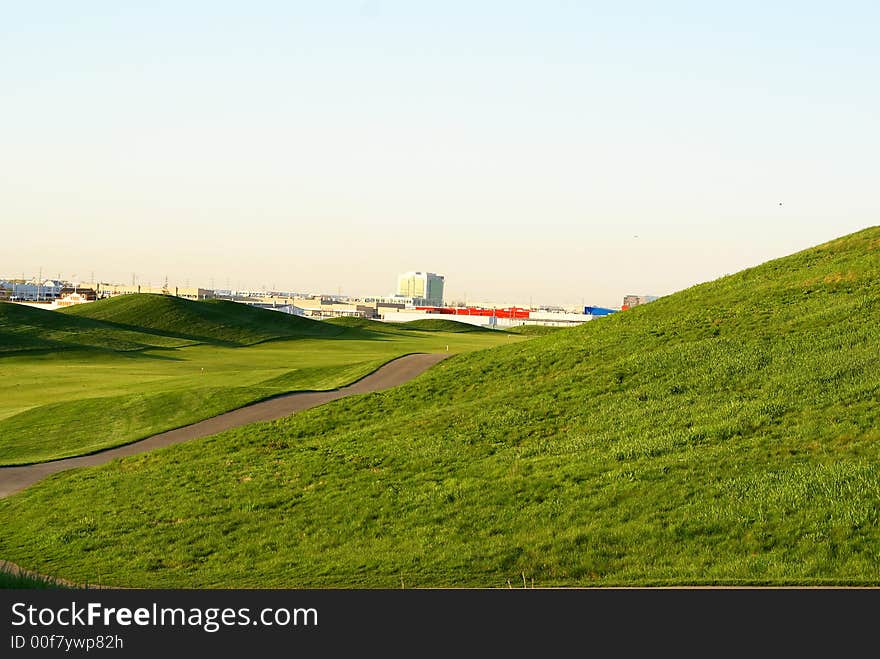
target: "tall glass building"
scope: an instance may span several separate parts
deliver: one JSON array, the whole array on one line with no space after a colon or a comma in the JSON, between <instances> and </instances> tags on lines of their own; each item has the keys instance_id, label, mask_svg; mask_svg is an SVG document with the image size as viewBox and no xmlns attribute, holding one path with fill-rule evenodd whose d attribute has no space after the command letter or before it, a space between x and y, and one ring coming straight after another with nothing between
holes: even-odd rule
<instances>
[{"instance_id":1,"label":"tall glass building","mask_svg":"<svg viewBox=\"0 0 880 659\"><path fill-rule=\"evenodd\" d=\"M423 300L426 305L443 306L444 282L444 277L435 273L427 272L409 272L398 275L397 296L416 298Z\"/></svg>"}]
</instances>

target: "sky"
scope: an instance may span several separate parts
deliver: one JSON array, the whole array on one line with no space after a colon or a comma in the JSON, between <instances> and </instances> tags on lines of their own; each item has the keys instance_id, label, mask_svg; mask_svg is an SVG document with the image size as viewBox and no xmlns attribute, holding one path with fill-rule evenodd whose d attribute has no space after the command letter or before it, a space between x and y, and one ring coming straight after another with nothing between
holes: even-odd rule
<instances>
[{"instance_id":1,"label":"sky","mask_svg":"<svg viewBox=\"0 0 880 659\"><path fill-rule=\"evenodd\" d=\"M421 270L445 275L447 302L620 306L625 294L666 295L879 223L880 211L880 38L880 2L742 1L737 2L413 1L54 1L0 2L0 276L59 276L75 280L190 285L362 295L393 293L398 272Z\"/></svg>"}]
</instances>

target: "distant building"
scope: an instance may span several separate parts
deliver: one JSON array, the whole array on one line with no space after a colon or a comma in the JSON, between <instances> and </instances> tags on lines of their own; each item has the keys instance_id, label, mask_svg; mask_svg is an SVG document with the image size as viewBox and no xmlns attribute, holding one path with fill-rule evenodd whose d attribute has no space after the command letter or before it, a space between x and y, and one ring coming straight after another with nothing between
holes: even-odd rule
<instances>
[{"instance_id":1,"label":"distant building","mask_svg":"<svg viewBox=\"0 0 880 659\"><path fill-rule=\"evenodd\" d=\"M77 287L63 287L61 290L55 305L57 308L66 307L78 304L96 301L98 296L95 290L91 288Z\"/></svg>"},{"instance_id":2,"label":"distant building","mask_svg":"<svg viewBox=\"0 0 880 659\"><path fill-rule=\"evenodd\" d=\"M443 306L444 284L445 278L435 273L415 271L403 273L398 276L397 296L411 298L421 301L425 305Z\"/></svg>"},{"instance_id":3,"label":"distant building","mask_svg":"<svg viewBox=\"0 0 880 659\"><path fill-rule=\"evenodd\" d=\"M590 306L585 306L583 313L594 317L610 315L616 311L609 308Z\"/></svg>"},{"instance_id":4,"label":"distant building","mask_svg":"<svg viewBox=\"0 0 880 659\"><path fill-rule=\"evenodd\" d=\"M171 295L192 300L202 300L215 298L213 290L194 287L182 287L176 286L154 287L139 285L125 285L101 283L97 285L97 294L101 297L110 297L127 294L146 293Z\"/></svg>"},{"instance_id":5,"label":"distant building","mask_svg":"<svg viewBox=\"0 0 880 659\"><path fill-rule=\"evenodd\" d=\"M8 292L8 299L12 301L43 302L50 302L57 298L62 287L62 283L52 280L37 281L11 280L0 281L0 286Z\"/></svg>"},{"instance_id":6,"label":"distant building","mask_svg":"<svg viewBox=\"0 0 880 659\"><path fill-rule=\"evenodd\" d=\"M295 305L294 314L317 319L323 319L341 317L374 318L376 317L375 307L363 305L352 305L332 304L334 305L304 306Z\"/></svg>"},{"instance_id":7,"label":"distant building","mask_svg":"<svg viewBox=\"0 0 880 659\"><path fill-rule=\"evenodd\" d=\"M442 319L497 329L515 327L525 325L538 325L564 327L571 327L591 320L592 316L561 311L535 311L520 307L491 308L479 307L417 307L397 310L383 309L380 320L387 322L406 322L414 320L434 319Z\"/></svg>"},{"instance_id":8,"label":"distant building","mask_svg":"<svg viewBox=\"0 0 880 659\"><path fill-rule=\"evenodd\" d=\"M647 295L626 295L623 299L622 309L629 309L633 307L648 303L657 299L657 296Z\"/></svg>"}]
</instances>

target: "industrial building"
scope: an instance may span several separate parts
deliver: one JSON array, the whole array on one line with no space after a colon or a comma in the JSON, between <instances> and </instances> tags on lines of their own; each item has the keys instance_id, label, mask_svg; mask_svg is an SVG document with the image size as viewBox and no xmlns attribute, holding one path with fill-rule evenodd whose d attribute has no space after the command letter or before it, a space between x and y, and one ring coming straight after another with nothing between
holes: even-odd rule
<instances>
[{"instance_id":1,"label":"industrial building","mask_svg":"<svg viewBox=\"0 0 880 659\"><path fill-rule=\"evenodd\" d=\"M592 306L585 306L583 313L589 315L594 316L604 316L609 315L615 312L616 310L608 308Z\"/></svg>"},{"instance_id":2,"label":"industrial building","mask_svg":"<svg viewBox=\"0 0 880 659\"><path fill-rule=\"evenodd\" d=\"M98 296L95 290L89 287L65 286L61 291L59 296L54 304L54 308L60 308L96 301Z\"/></svg>"},{"instance_id":3,"label":"industrial building","mask_svg":"<svg viewBox=\"0 0 880 659\"><path fill-rule=\"evenodd\" d=\"M626 295L623 299L622 310L633 308L633 307L648 303L657 299L657 296L647 295Z\"/></svg>"},{"instance_id":4,"label":"industrial building","mask_svg":"<svg viewBox=\"0 0 880 659\"><path fill-rule=\"evenodd\" d=\"M171 295L192 300L200 300L211 299L215 297L213 290L196 287L189 287L169 286L157 287L138 285L126 285L98 283L95 288L99 297L103 298L126 294L145 293Z\"/></svg>"},{"instance_id":5,"label":"industrial building","mask_svg":"<svg viewBox=\"0 0 880 659\"><path fill-rule=\"evenodd\" d=\"M606 315L601 313L596 315L557 311L537 310L520 307L488 308L484 307L442 307L420 306L415 308L400 310L387 310L382 313L380 319L387 322L405 322L424 319L447 319L490 328L506 328L524 325L538 325L562 327L568 327L581 324L599 316Z\"/></svg>"},{"instance_id":6,"label":"industrial building","mask_svg":"<svg viewBox=\"0 0 880 659\"><path fill-rule=\"evenodd\" d=\"M27 280L0 280L0 289L5 292L0 293L0 299L6 299L10 301L39 302L51 302L58 297L64 285L62 282L50 279L25 281Z\"/></svg>"}]
</instances>

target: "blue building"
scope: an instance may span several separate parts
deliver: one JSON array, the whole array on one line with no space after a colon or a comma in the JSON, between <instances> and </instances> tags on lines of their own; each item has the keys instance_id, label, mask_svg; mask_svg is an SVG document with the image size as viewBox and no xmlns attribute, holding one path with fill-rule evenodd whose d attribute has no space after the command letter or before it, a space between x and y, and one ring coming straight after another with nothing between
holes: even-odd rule
<instances>
[{"instance_id":1,"label":"blue building","mask_svg":"<svg viewBox=\"0 0 880 659\"><path fill-rule=\"evenodd\" d=\"M617 310L607 308L590 306L584 306L584 314L588 315L597 316L605 316L613 313Z\"/></svg>"}]
</instances>

